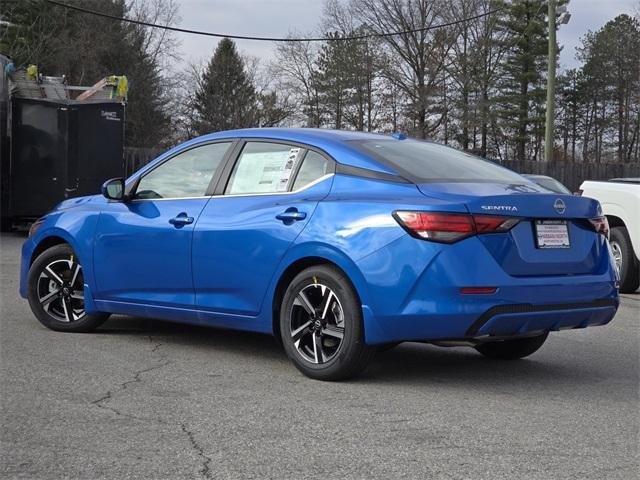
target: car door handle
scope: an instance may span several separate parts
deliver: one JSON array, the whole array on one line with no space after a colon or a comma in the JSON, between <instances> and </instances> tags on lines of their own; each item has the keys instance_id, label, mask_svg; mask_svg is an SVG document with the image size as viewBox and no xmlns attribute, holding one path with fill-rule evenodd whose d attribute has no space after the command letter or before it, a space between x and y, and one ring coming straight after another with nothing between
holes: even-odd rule
<instances>
[{"instance_id":1,"label":"car door handle","mask_svg":"<svg viewBox=\"0 0 640 480\"><path fill-rule=\"evenodd\" d=\"M306 218L306 212L301 212L294 208L291 208L275 216L277 219L282 221L286 223L289 223L302 220Z\"/></svg>"},{"instance_id":2,"label":"car door handle","mask_svg":"<svg viewBox=\"0 0 640 480\"><path fill-rule=\"evenodd\" d=\"M177 228L179 228L185 225L191 224L194 222L194 218L192 217L187 216L186 213L182 213L171 219L170 218L169 223L173 225Z\"/></svg>"}]
</instances>

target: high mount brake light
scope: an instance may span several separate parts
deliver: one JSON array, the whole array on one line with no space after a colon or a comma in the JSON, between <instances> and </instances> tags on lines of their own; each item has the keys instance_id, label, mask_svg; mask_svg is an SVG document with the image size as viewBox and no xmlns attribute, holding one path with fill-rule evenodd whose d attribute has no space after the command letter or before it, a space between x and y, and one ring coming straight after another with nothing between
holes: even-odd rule
<instances>
[{"instance_id":1,"label":"high mount brake light","mask_svg":"<svg viewBox=\"0 0 640 480\"><path fill-rule=\"evenodd\" d=\"M393 216L411 235L422 239L445 243L452 243L477 234L505 232L513 228L520 220L512 217L464 214L409 211L395 211Z\"/></svg>"},{"instance_id":2,"label":"high mount brake light","mask_svg":"<svg viewBox=\"0 0 640 480\"><path fill-rule=\"evenodd\" d=\"M596 232L605 235L608 240L609 236L609 226L607 218L603 216L593 218L589 219L589 221Z\"/></svg>"}]
</instances>

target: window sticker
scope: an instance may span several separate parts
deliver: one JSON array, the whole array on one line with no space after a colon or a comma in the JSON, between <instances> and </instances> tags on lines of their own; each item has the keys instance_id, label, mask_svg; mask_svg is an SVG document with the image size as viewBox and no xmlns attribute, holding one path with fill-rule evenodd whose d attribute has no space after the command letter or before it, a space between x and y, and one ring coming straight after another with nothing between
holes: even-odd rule
<instances>
[{"instance_id":1,"label":"window sticker","mask_svg":"<svg viewBox=\"0 0 640 480\"><path fill-rule=\"evenodd\" d=\"M229 194L282 192L287 190L289 180L301 148L294 147L288 150L266 152L244 153L238 163Z\"/></svg>"},{"instance_id":2,"label":"window sticker","mask_svg":"<svg viewBox=\"0 0 640 480\"><path fill-rule=\"evenodd\" d=\"M296 163L296 160L300 152L300 148L291 148L286 162L282 171L277 189L278 192L287 191L289 181L291 177L292 172Z\"/></svg>"}]
</instances>

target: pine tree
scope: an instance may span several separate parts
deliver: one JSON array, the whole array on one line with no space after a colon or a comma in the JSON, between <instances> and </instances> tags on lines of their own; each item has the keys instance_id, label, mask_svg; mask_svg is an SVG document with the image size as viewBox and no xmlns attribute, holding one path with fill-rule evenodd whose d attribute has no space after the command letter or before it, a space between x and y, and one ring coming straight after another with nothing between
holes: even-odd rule
<instances>
[{"instance_id":1,"label":"pine tree","mask_svg":"<svg viewBox=\"0 0 640 480\"><path fill-rule=\"evenodd\" d=\"M343 125L343 115L347 101L348 89L350 85L350 73L351 65L349 64L348 51L350 47L350 42L338 41L331 41L323 44L320 50L316 61L317 77L317 85L323 110L333 122L332 128L340 129ZM328 33L329 38L339 38L338 33Z\"/></svg>"},{"instance_id":2,"label":"pine tree","mask_svg":"<svg viewBox=\"0 0 640 480\"><path fill-rule=\"evenodd\" d=\"M505 5L507 12L502 27L508 34L505 40L510 46L502 67L501 104L501 116L512 140L516 159L523 160L527 159L527 145L531 145L536 149L544 132L545 113L544 106L546 85L542 73L546 71L548 47L548 37L546 17L547 1L531 0L515 0ZM531 138L532 133L535 138Z\"/></svg>"},{"instance_id":3,"label":"pine tree","mask_svg":"<svg viewBox=\"0 0 640 480\"><path fill-rule=\"evenodd\" d=\"M255 126L257 122L256 107L256 93L253 85L246 73L244 63L237 51L234 42L227 38L223 38L219 43L199 82L193 103L193 107L197 115L195 129L200 134L229 129Z\"/></svg>"},{"instance_id":4,"label":"pine tree","mask_svg":"<svg viewBox=\"0 0 640 480\"><path fill-rule=\"evenodd\" d=\"M593 126L598 128L599 133L595 138L595 159L600 160L606 143L616 149L617 160L621 162L630 160L633 155L634 143L638 142L638 128L640 121L636 121L640 88L640 21L622 13L598 31L587 34L583 40L583 46L580 50L581 57L585 62L582 71L589 82L585 92L595 107Z\"/></svg>"}]
</instances>

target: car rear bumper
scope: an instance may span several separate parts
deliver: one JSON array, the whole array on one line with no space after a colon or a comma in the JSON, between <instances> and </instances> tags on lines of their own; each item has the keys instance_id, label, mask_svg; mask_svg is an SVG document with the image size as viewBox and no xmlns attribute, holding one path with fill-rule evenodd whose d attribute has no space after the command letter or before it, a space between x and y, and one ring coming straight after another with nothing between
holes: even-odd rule
<instances>
[{"instance_id":1,"label":"car rear bumper","mask_svg":"<svg viewBox=\"0 0 640 480\"><path fill-rule=\"evenodd\" d=\"M362 296L365 328L365 340L369 345L401 341L423 341L447 339L474 339L489 336L506 337L607 324L614 316L618 306L617 278L607 254L602 257L602 264L596 273L581 275L560 275L517 277L506 274L476 239L470 238L464 247L455 245L444 247L413 239L403 239L357 263L367 281L366 290ZM488 294L469 294L460 292L463 287L494 287L496 292Z\"/></svg>"},{"instance_id":2,"label":"car rear bumper","mask_svg":"<svg viewBox=\"0 0 640 480\"><path fill-rule=\"evenodd\" d=\"M583 328L593 326L604 325L610 322L615 315L619 303L617 298L606 298L587 303L575 304L534 305L530 304L501 304L490 308L479 314L421 315L386 317L381 318L373 315L368 307L363 307L365 322L365 336L367 344L378 344L401 341L423 341L449 339L480 339L487 336L512 337L530 335L534 333Z\"/></svg>"},{"instance_id":3,"label":"car rear bumper","mask_svg":"<svg viewBox=\"0 0 640 480\"><path fill-rule=\"evenodd\" d=\"M494 336L517 336L539 331L557 331L566 329L583 328L590 326L603 325L609 322L615 314L618 307L618 299L608 298L585 303L571 304L543 305L517 304L496 306L483 313L468 329L465 333L466 338L475 338L487 335Z\"/></svg>"}]
</instances>

